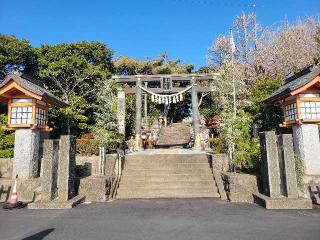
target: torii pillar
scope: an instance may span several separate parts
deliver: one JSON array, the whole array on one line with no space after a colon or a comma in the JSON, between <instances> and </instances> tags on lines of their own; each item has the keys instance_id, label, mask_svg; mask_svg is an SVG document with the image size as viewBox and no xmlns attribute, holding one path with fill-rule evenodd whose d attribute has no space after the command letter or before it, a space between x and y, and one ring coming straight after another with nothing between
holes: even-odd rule
<instances>
[{"instance_id":1,"label":"torii pillar","mask_svg":"<svg viewBox=\"0 0 320 240\"><path fill-rule=\"evenodd\" d=\"M125 102L125 93L122 88L119 88L118 91L118 104L117 106L118 110L117 114L118 124L118 132L124 136L125 138L125 115L126 111Z\"/></svg>"},{"instance_id":2,"label":"torii pillar","mask_svg":"<svg viewBox=\"0 0 320 240\"><path fill-rule=\"evenodd\" d=\"M193 75L192 79L192 83L193 85L191 90L192 102L193 121L194 140L194 149L201 149L201 144L200 125L199 117L198 104L198 98L197 85L195 82L195 78Z\"/></svg>"},{"instance_id":3,"label":"torii pillar","mask_svg":"<svg viewBox=\"0 0 320 240\"><path fill-rule=\"evenodd\" d=\"M137 77L136 86L136 108L135 135L135 146L137 151L142 150L141 130L142 114L142 89L140 88L142 85L141 77L139 76Z\"/></svg>"}]
</instances>

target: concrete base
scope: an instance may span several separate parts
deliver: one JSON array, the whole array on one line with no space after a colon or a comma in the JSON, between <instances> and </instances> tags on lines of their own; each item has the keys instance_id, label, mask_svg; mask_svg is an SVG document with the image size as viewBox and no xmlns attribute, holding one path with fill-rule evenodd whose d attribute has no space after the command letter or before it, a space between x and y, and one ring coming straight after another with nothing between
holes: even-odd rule
<instances>
[{"instance_id":1,"label":"concrete base","mask_svg":"<svg viewBox=\"0 0 320 240\"><path fill-rule=\"evenodd\" d=\"M312 209L312 202L310 199L300 198L285 198L287 197L279 198L271 198L259 193L254 193L256 194L253 194L254 199L254 203L258 204L266 208L267 209Z\"/></svg>"},{"instance_id":2,"label":"concrete base","mask_svg":"<svg viewBox=\"0 0 320 240\"><path fill-rule=\"evenodd\" d=\"M37 177L39 172L40 138L40 130L22 129L17 129L15 132L15 144L14 153L13 168L13 172L12 176L14 179L17 174L20 179L28 179Z\"/></svg>"},{"instance_id":3,"label":"concrete base","mask_svg":"<svg viewBox=\"0 0 320 240\"><path fill-rule=\"evenodd\" d=\"M70 209L83 202L84 202L85 198L85 196L83 196L79 195L67 201L59 201L58 199L48 202L44 202L40 201L28 204L28 209Z\"/></svg>"},{"instance_id":4,"label":"concrete base","mask_svg":"<svg viewBox=\"0 0 320 240\"><path fill-rule=\"evenodd\" d=\"M318 124L304 124L300 125L294 125L293 128L294 152L301 158L304 168L305 174L310 175L320 175L320 145L318 128Z\"/></svg>"}]
</instances>

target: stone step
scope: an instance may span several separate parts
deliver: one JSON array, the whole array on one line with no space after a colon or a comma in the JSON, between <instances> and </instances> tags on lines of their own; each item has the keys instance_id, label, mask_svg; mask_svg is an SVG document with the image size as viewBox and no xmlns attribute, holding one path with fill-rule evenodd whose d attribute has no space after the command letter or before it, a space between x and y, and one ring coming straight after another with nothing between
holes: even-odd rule
<instances>
[{"instance_id":1,"label":"stone step","mask_svg":"<svg viewBox=\"0 0 320 240\"><path fill-rule=\"evenodd\" d=\"M142 193L134 191L126 192L117 194L117 199L144 198L219 198L219 194L214 192L199 192L201 191L195 192L164 192L160 191L146 192L142 192Z\"/></svg>"},{"instance_id":2,"label":"stone step","mask_svg":"<svg viewBox=\"0 0 320 240\"><path fill-rule=\"evenodd\" d=\"M213 180L213 176L208 174L203 175L183 174L175 174L168 175L170 174L164 175L166 174L162 175L155 176L151 175L147 176L135 175L123 175L121 178L121 182L124 181L129 181L127 182L133 181L137 182L138 181L151 181L155 182L170 181L202 181L204 180L211 181Z\"/></svg>"},{"instance_id":3,"label":"stone step","mask_svg":"<svg viewBox=\"0 0 320 240\"><path fill-rule=\"evenodd\" d=\"M161 141L157 141L156 145L158 146L165 145L185 145L189 143L189 140L175 141L174 139L173 141L167 140L159 140Z\"/></svg>"},{"instance_id":4,"label":"stone step","mask_svg":"<svg viewBox=\"0 0 320 240\"><path fill-rule=\"evenodd\" d=\"M157 189L165 188L169 189L174 188L195 188L193 187L201 188L205 187L206 188L214 188L216 191L217 189L213 180L210 181L206 180L201 181L195 180L197 181L165 181L159 182L161 181L131 181L125 180L121 181L120 187L123 191L123 189L144 188L159 188Z\"/></svg>"},{"instance_id":5,"label":"stone step","mask_svg":"<svg viewBox=\"0 0 320 240\"><path fill-rule=\"evenodd\" d=\"M134 154L130 155L126 155L125 160L126 164L130 162L135 162L138 164L146 162L161 162L168 163L172 162L179 163L209 163L208 158L206 154L153 154Z\"/></svg>"},{"instance_id":6,"label":"stone step","mask_svg":"<svg viewBox=\"0 0 320 240\"><path fill-rule=\"evenodd\" d=\"M180 174L199 174L208 175L212 176L212 174L208 166L208 169L160 169L156 170L152 169L132 169L128 170L125 168L123 172L123 176L129 175L134 176L158 176Z\"/></svg>"},{"instance_id":7,"label":"stone step","mask_svg":"<svg viewBox=\"0 0 320 240\"><path fill-rule=\"evenodd\" d=\"M171 162L167 163L159 162L146 162L142 164L138 164L133 162L128 162L125 166L125 170L128 171L132 169L142 169L140 168L147 169L155 170L162 169L207 169L209 168L209 164L207 163L179 163Z\"/></svg>"}]
</instances>

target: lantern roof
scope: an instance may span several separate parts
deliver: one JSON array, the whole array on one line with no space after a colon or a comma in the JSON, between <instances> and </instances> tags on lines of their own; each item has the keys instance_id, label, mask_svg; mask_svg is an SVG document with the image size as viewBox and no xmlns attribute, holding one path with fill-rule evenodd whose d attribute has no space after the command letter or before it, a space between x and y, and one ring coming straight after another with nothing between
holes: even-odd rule
<instances>
[{"instance_id":1,"label":"lantern roof","mask_svg":"<svg viewBox=\"0 0 320 240\"><path fill-rule=\"evenodd\" d=\"M6 76L4 80L0 84L0 101L6 100L11 97L15 96L8 93L13 89L16 89L21 92L30 97L36 98L36 99L47 102L52 105L59 107L66 107L67 104L47 90L40 81L36 80L25 74L18 74L10 74Z\"/></svg>"},{"instance_id":2,"label":"lantern roof","mask_svg":"<svg viewBox=\"0 0 320 240\"><path fill-rule=\"evenodd\" d=\"M291 76L286 79L284 84L269 97L262 102L266 104L267 104L276 102L286 97L296 95L299 89L304 89L304 87L311 87L313 84L313 82L319 75L320 77L320 66L310 66L295 74ZM314 84L318 82L317 80Z\"/></svg>"}]
</instances>

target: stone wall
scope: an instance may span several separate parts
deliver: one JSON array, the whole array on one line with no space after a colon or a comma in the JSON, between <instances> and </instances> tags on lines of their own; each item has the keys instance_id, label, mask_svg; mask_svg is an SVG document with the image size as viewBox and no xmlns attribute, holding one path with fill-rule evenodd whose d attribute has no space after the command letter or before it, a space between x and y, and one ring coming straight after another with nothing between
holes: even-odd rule
<instances>
[{"instance_id":1,"label":"stone wall","mask_svg":"<svg viewBox=\"0 0 320 240\"><path fill-rule=\"evenodd\" d=\"M5 178L10 178L11 180L12 176L13 162L13 159L11 158L0 158L0 177Z\"/></svg>"},{"instance_id":2,"label":"stone wall","mask_svg":"<svg viewBox=\"0 0 320 240\"><path fill-rule=\"evenodd\" d=\"M225 190L228 198L230 202L242 202L253 203L254 199L253 198L253 193L258 193L259 191L259 182L257 176L248 174L232 173L228 172L224 172L220 174L222 174L222 178L224 183Z\"/></svg>"}]
</instances>

